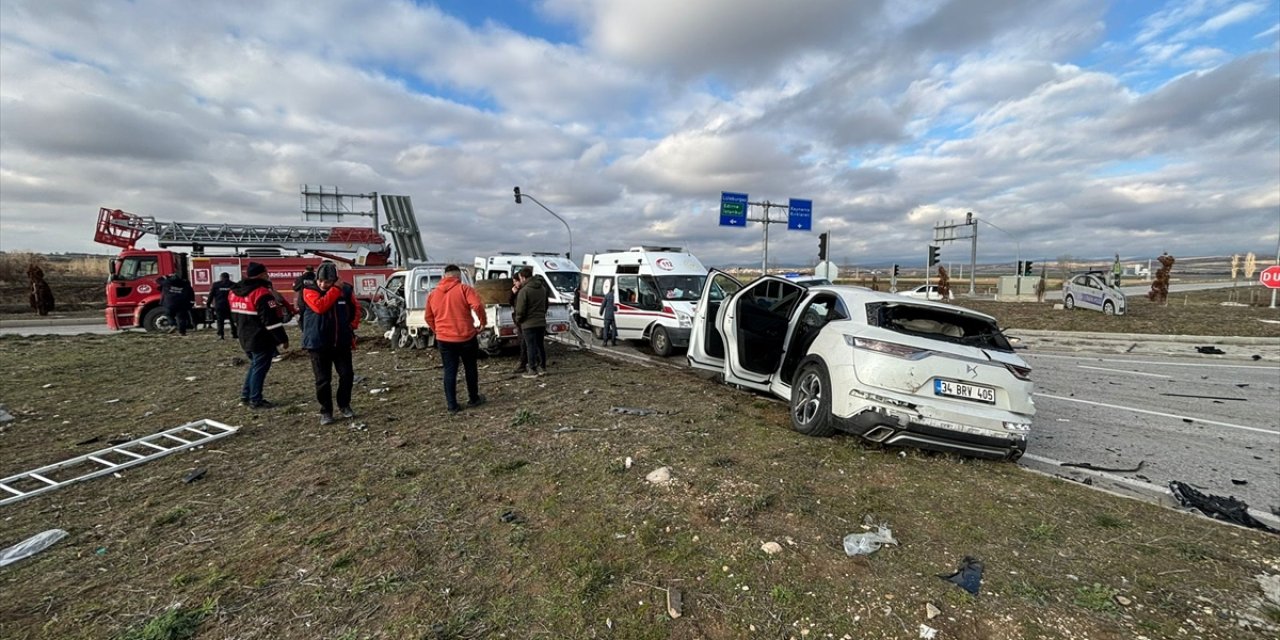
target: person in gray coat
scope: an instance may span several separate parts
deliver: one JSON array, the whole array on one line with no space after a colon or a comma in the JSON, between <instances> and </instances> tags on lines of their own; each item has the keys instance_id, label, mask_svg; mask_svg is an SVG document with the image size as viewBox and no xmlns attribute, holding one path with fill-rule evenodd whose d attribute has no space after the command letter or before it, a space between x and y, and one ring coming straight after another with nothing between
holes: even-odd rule
<instances>
[{"instance_id":1,"label":"person in gray coat","mask_svg":"<svg viewBox=\"0 0 1280 640\"><path fill-rule=\"evenodd\" d=\"M546 371L546 358L544 342L547 324L546 317L549 304L549 292L542 278L535 278L531 267L526 266L519 272L523 282L518 292L513 315L523 335L527 349L527 364L529 371L523 376L529 378L543 375Z\"/></svg>"}]
</instances>

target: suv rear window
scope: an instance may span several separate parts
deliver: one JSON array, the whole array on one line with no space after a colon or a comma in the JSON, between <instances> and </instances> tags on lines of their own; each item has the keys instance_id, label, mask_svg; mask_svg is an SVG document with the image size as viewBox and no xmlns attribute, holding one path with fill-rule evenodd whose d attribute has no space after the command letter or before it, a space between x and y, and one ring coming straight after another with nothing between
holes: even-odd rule
<instances>
[{"instance_id":1,"label":"suv rear window","mask_svg":"<svg viewBox=\"0 0 1280 640\"><path fill-rule=\"evenodd\" d=\"M1009 352L1014 350L995 322L986 318L937 308L892 302L879 302L866 305L868 324L901 333L981 348Z\"/></svg>"}]
</instances>

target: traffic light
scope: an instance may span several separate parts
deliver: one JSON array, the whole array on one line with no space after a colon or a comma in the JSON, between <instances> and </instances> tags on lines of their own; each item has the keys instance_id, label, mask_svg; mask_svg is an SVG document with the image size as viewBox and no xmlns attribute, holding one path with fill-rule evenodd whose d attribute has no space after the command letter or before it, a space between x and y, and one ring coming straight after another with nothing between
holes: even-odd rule
<instances>
[{"instance_id":1,"label":"traffic light","mask_svg":"<svg viewBox=\"0 0 1280 640\"><path fill-rule=\"evenodd\" d=\"M819 235L819 249L818 253L819 261L826 261L828 254L828 236L829 232L825 232Z\"/></svg>"},{"instance_id":2,"label":"traffic light","mask_svg":"<svg viewBox=\"0 0 1280 640\"><path fill-rule=\"evenodd\" d=\"M514 194L515 204L522 204L522 199L520 187L517 186L513 188Z\"/></svg>"},{"instance_id":3,"label":"traffic light","mask_svg":"<svg viewBox=\"0 0 1280 640\"><path fill-rule=\"evenodd\" d=\"M928 267L932 267L940 263L940 259L939 253L940 251L940 247L933 245L929 245L929 250Z\"/></svg>"},{"instance_id":4,"label":"traffic light","mask_svg":"<svg viewBox=\"0 0 1280 640\"><path fill-rule=\"evenodd\" d=\"M1033 262L1031 261L1025 261L1023 265L1024 269L1022 274L1027 276L1032 275L1033 271L1033 266L1032 268Z\"/></svg>"},{"instance_id":5,"label":"traffic light","mask_svg":"<svg viewBox=\"0 0 1280 640\"><path fill-rule=\"evenodd\" d=\"M895 278L899 276L900 272L899 266L898 264L894 264L892 273Z\"/></svg>"},{"instance_id":6,"label":"traffic light","mask_svg":"<svg viewBox=\"0 0 1280 640\"><path fill-rule=\"evenodd\" d=\"M1015 275L1019 275L1024 273L1024 261L1017 261L1015 269Z\"/></svg>"}]
</instances>

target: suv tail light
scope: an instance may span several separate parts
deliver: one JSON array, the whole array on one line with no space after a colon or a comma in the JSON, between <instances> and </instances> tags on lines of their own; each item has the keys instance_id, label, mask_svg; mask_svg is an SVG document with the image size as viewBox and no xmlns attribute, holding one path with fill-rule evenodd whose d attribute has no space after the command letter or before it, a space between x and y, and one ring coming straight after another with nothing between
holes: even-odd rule
<instances>
[{"instance_id":1,"label":"suv tail light","mask_svg":"<svg viewBox=\"0 0 1280 640\"><path fill-rule=\"evenodd\" d=\"M1018 380L1031 381L1031 373L1032 369L1028 367L1023 367L1006 363L1005 366Z\"/></svg>"},{"instance_id":2,"label":"suv tail light","mask_svg":"<svg viewBox=\"0 0 1280 640\"><path fill-rule=\"evenodd\" d=\"M850 346L910 360L919 360L931 354L931 350L914 347L885 341L856 337L844 335L845 342Z\"/></svg>"}]
</instances>

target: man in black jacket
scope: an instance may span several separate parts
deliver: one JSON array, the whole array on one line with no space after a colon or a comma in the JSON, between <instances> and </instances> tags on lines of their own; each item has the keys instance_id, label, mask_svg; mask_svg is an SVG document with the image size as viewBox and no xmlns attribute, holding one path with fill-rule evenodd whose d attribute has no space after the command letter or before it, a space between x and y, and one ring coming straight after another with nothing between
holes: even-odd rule
<instances>
[{"instance_id":1,"label":"man in black jacket","mask_svg":"<svg viewBox=\"0 0 1280 640\"><path fill-rule=\"evenodd\" d=\"M316 397L321 409L320 425L333 424L332 372L336 370L338 375L337 404L342 417L354 418L355 414L350 406L353 382L352 350L360 320L360 308L350 285L339 280L336 264L325 260L317 270L315 283L304 286L301 291L304 305L300 309L303 332L302 348L309 351L315 380Z\"/></svg>"},{"instance_id":2,"label":"man in black jacket","mask_svg":"<svg viewBox=\"0 0 1280 640\"><path fill-rule=\"evenodd\" d=\"M519 326L527 347L528 372L523 376L529 378L540 376L546 373L546 358L544 341L547 324L546 316L549 304L549 292L542 278L533 276L532 268L525 266L520 273L522 281L515 303L513 319Z\"/></svg>"},{"instance_id":3,"label":"man in black jacket","mask_svg":"<svg viewBox=\"0 0 1280 640\"><path fill-rule=\"evenodd\" d=\"M179 273L174 272L161 284L162 302L171 323L181 336L185 336L188 328L194 329L192 322L191 312L195 299L194 291L190 283Z\"/></svg>"},{"instance_id":4,"label":"man in black jacket","mask_svg":"<svg viewBox=\"0 0 1280 640\"><path fill-rule=\"evenodd\" d=\"M246 278L235 285L228 296L232 314L236 322L239 341L249 360L245 381L240 394L241 402L254 409L271 408L276 405L263 398L263 389L266 376L279 349L288 350L289 343L279 312L280 305L271 286L266 267L258 262L249 262L246 272Z\"/></svg>"},{"instance_id":5,"label":"man in black jacket","mask_svg":"<svg viewBox=\"0 0 1280 640\"><path fill-rule=\"evenodd\" d=\"M225 339L224 323L229 324L233 339L238 338L236 324L231 315L229 296L231 290L234 286L229 273L223 272L217 282L213 284L206 299L206 307L213 310L216 317L218 339Z\"/></svg>"}]
</instances>

